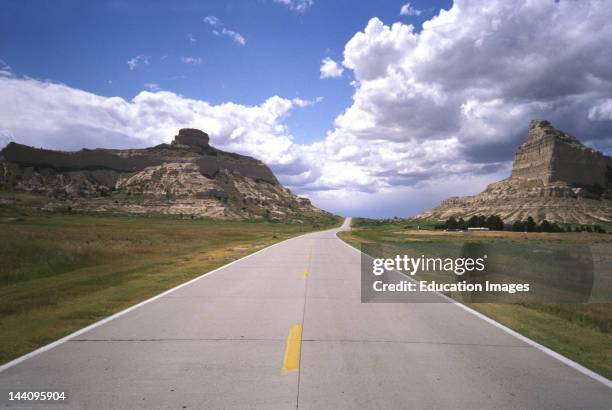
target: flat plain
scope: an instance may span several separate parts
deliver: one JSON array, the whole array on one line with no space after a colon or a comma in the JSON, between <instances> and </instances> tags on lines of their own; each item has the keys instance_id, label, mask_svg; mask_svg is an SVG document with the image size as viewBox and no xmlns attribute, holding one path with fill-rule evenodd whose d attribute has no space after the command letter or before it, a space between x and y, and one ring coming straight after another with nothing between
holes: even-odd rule
<instances>
[{"instance_id":1,"label":"flat plain","mask_svg":"<svg viewBox=\"0 0 612 410\"><path fill-rule=\"evenodd\" d=\"M518 332L591 369L608 378L612 376L612 303L472 303L466 305ZM612 258L612 234L576 233L528 233L501 231L461 233L455 232L433 231L434 221L411 221L407 230L405 221L369 223L367 220L357 219L353 222L353 229L339 234L340 238L354 246L359 247L364 243L375 244L389 244L421 254L437 254L453 251L467 241L486 244L491 247L507 250L504 262L509 267L523 264L524 251L535 245L560 247L586 246L604 253L603 257ZM540 267L516 273L523 275L544 271ZM607 282L612 280L609 276L611 270L606 268ZM412 229L419 225L421 230Z\"/></svg>"},{"instance_id":2,"label":"flat plain","mask_svg":"<svg viewBox=\"0 0 612 410\"><path fill-rule=\"evenodd\" d=\"M141 216L46 212L0 206L0 363L4 363L145 299L276 242L307 232L333 226L337 221L332 218L322 223L288 224L269 222L225 221L206 219L184 219L168 216Z\"/></svg>"}]
</instances>

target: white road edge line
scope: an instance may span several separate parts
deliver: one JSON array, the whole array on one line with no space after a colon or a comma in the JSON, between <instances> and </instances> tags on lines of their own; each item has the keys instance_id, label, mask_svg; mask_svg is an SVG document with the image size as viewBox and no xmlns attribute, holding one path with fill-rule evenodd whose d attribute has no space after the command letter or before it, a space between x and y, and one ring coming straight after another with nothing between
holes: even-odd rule
<instances>
[{"instance_id":1,"label":"white road edge line","mask_svg":"<svg viewBox=\"0 0 612 410\"><path fill-rule=\"evenodd\" d=\"M554 358L568 366L599 382L612 389L612 381L601 375L560 354L541 344L517 332L494 320L476 311L465 305L450 298L445 295L435 292L453 304L496 327L524 342L538 349L548 355ZM351 249L362 255L362 252L344 241L336 235L337 239Z\"/></svg>"},{"instance_id":2,"label":"white road edge line","mask_svg":"<svg viewBox=\"0 0 612 410\"><path fill-rule=\"evenodd\" d=\"M309 234L316 233L322 231L314 231L290 238L268 246L213 270L202 274L199 276L150 298L136 304L98 321L72 333L62 338L43 346L31 352L10 361L0 366L0 373L42 353L61 345L69 340L86 332L102 325L128 313L144 305L154 301L177 290L193 283L212 274L228 267L238 262L253 256L257 254L287 242Z\"/></svg>"}]
</instances>

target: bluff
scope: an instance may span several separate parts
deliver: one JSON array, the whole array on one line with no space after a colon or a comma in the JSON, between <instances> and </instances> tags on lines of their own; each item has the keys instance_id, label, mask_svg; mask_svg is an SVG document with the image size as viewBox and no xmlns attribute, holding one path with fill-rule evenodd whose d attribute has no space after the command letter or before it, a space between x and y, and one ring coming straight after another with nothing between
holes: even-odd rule
<instances>
[{"instance_id":1,"label":"bluff","mask_svg":"<svg viewBox=\"0 0 612 410\"><path fill-rule=\"evenodd\" d=\"M555 128L548 121L532 120L526 139L519 147L516 153L510 178L490 184L484 191L477 195L462 197L452 197L443 201L440 206L427 211L416 217L443 220L451 216L467 218L479 214L489 215L497 214L507 223L532 217L537 221L545 220L569 223L588 223L612 221L612 158L584 145L575 137Z\"/></svg>"},{"instance_id":2,"label":"bluff","mask_svg":"<svg viewBox=\"0 0 612 410\"><path fill-rule=\"evenodd\" d=\"M85 149L75 152L68 152L39 149L11 142L0 153L0 188L4 193L0 201L19 205L22 195L13 195L21 192L32 194L45 209L71 208L76 210L148 213L180 214L185 216L241 219L260 218L295 220L326 218L329 214L313 206L307 198L299 197L281 185L270 169L263 163L255 158L222 151L211 146L208 134L196 129L181 129L170 144L161 144L150 148L118 150L112 149Z\"/></svg>"}]
</instances>

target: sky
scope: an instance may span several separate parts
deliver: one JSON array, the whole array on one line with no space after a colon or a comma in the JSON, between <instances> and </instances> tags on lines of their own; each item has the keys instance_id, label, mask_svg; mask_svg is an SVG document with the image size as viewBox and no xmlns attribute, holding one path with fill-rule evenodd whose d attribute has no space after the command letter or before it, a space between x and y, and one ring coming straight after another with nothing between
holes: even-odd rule
<instances>
[{"instance_id":1,"label":"sky","mask_svg":"<svg viewBox=\"0 0 612 410\"><path fill-rule=\"evenodd\" d=\"M319 207L343 215L382 217L414 215L450 196L479 193L489 183L509 176L514 153L526 134L530 119L542 118L609 155L612 151L612 19L612 2L593 0L481 0L347 1L343 0L139 1L6 1L0 2L0 147L11 141L52 149L147 147L172 140L179 128L192 127L206 131L217 148L253 156L269 165L282 183L296 193L310 198Z\"/></svg>"}]
</instances>

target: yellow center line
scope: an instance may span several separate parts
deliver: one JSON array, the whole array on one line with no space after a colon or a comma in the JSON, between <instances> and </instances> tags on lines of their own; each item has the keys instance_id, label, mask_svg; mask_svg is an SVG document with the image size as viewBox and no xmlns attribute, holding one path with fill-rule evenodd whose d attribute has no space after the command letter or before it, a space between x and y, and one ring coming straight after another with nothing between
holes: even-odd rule
<instances>
[{"instance_id":1,"label":"yellow center line","mask_svg":"<svg viewBox=\"0 0 612 410\"><path fill-rule=\"evenodd\" d=\"M287 340L287 344L284 357L283 366L283 371L288 372L295 371L299 369L300 362L300 358L302 335L302 324L294 324L291 328Z\"/></svg>"},{"instance_id":2,"label":"yellow center line","mask_svg":"<svg viewBox=\"0 0 612 410\"><path fill-rule=\"evenodd\" d=\"M309 252L308 258L307 269L306 267L303 273L303 278L306 279L308 278L309 274L309 268L311 264L312 252L312 248Z\"/></svg>"}]
</instances>

